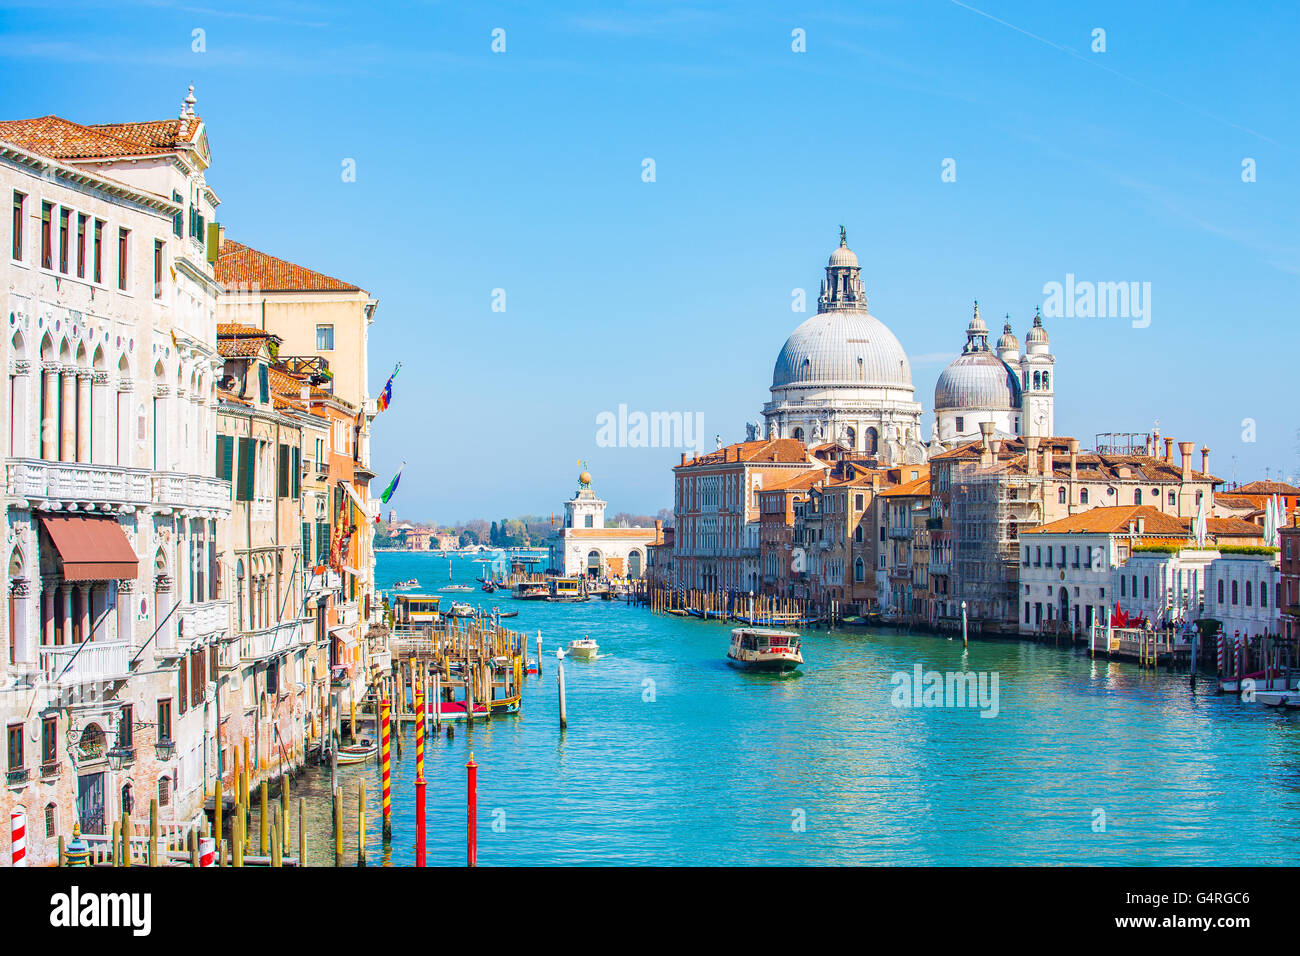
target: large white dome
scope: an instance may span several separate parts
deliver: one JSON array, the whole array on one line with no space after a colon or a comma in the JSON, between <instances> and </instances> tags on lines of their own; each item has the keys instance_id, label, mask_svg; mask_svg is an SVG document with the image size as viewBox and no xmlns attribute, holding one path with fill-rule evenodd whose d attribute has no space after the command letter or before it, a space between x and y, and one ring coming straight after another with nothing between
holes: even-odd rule
<instances>
[{"instance_id":1,"label":"large white dome","mask_svg":"<svg viewBox=\"0 0 1300 956\"><path fill-rule=\"evenodd\" d=\"M831 385L835 386L894 387L912 389L910 365L901 344L884 324L864 310L835 309L816 314L797 327L784 344L774 367L772 387Z\"/></svg>"},{"instance_id":2,"label":"large white dome","mask_svg":"<svg viewBox=\"0 0 1300 956\"><path fill-rule=\"evenodd\" d=\"M935 389L935 412L951 409L1019 410L1021 403L1021 389L1017 373L1001 359L989 351L971 351L958 356L939 376Z\"/></svg>"}]
</instances>

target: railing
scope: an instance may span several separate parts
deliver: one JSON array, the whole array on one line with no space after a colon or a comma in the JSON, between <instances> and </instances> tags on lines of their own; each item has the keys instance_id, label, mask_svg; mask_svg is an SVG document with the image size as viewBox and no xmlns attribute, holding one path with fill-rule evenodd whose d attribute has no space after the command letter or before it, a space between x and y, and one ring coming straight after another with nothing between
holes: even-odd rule
<instances>
[{"instance_id":1,"label":"railing","mask_svg":"<svg viewBox=\"0 0 1300 956\"><path fill-rule=\"evenodd\" d=\"M60 686L124 679L129 675L130 641L99 642L91 641L83 644L55 645L41 645L39 651L40 667L46 681L55 682Z\"/></svg>"},{"instance_id":2,"label":"railing","mask_svg":"<svg viewBox=\"0 0 1300 956\"><path fill-rule=\"evenodd\" d=\"M181 605L178 611L180 622L180 632L182 639L187 640L197 637L206 637L226 629L230 622L230 602L226 600L215 600Z\"/></svg>"},{"instance_id":3,"label":"railing","mask_svg":"<svg viewBox=\"0 0 1300 956\"><path fill-rule=\"evenodd\" d=\"M908 540L911 536L913 530L909 527L890 527L887 532L887 536L892 539L901 540Z\"/></svg>"},{"instance_id":4,"label":"railing","mask_svg":"<svg viewBox=\"0 0 1300 956\"><path fill-rule=\"evenodd\" d=\"M311 600L312 595L319 597L321 593L341 590L341 575L336 571L328 570L322 573L312 573L307 576L305 591Z\"/></svg>"},{"instance_id":5,"label":"railing","mask_svg":"<svg viewBox=\"0 0 1300 956\"><path fill-rule=\"evenodd\" d=\"M932 561L929 564L929 573L932 575L945 575L949 573L949 562L943 561Z\"/></svg>"},{"instance_id":6,"label":"railing","mask_svg":"<svg viewBox=\"0 0 1300 956\"><path fill-rule=\"evenodd\" d=\"M297 639L299 629L303 626L301 622L295 620L258 631L241 634L240 639L240 656L243 661L260 661L281 652L289 650Z\"/></svg>"},{"instance_id":7,"label":"railing","mask_svg":"<svg viewBox=\"0 0 1300 956\"><path fill-rule=\"evenodd\" d=\"M153 473L152 503L160 505L203 508L229 512L231 507L231 482L211 477L180 473Z\"/></svg>"},{"instance_id":8,"label":"railing","mask_svg":"<svg viewBox=\"0 0 1300 956\"><path fill-rule=\"evenodd\" d=\"M70 501L99 504L144 505L150 502L150 474L147 470L85 463L54 462L36 459L14 459L7 466L7 494L11 497L40 501Z\"/></svg>"}]
</instances>

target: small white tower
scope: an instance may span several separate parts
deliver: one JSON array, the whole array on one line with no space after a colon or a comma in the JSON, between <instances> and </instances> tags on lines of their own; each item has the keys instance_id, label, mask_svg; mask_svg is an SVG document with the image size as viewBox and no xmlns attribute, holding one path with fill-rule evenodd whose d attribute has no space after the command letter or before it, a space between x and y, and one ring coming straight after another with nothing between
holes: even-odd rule
<instances>
[{"instance_id":1,"label":"small white tower","mask_svg":"<svg viewBox=\"0 0 1300 956\"><path fill-rule=\"evenodd\" d=\"M1026 436L1051 437L1054 433L1054 357L1051 353L1048 334L1042 325L1040 313L1036 310L1033 325L1026 337L1025 355L1020 362L1023 392L1023 419L1020 432Z\"/></svg>"},{"instance_id":2,"label":"small white tower","mask_svg":"<svg viewBox=\"0 0 1300 956\"><path fill-rule=\"evenodd\" d=\"M566 513L564 528L593 528L600 529L605 527L605 517L606 502L596 497L590 486L592 476L584 469L579 476L579 489L572 498L564 503Z\"/></svg>"}]
</instances>

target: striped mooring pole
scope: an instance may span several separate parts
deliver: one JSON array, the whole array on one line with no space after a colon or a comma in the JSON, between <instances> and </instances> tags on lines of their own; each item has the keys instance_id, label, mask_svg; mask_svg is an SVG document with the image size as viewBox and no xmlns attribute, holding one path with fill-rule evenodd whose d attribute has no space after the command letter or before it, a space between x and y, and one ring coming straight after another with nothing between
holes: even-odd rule
<instances>
[{"instance_id":1,"label":"striped mooring pole","mask_svg":"<svg viewBox=\"0 0 1300 956\"><path fill-rule=\"evenodd\" d=\"M425 867L425 789L426 785L423 773L424 743L424 734L423 695L418 681L415 681L416 737L416 777L415 781L416 801L416 845L415 849L416 867Z\"/></svg>"},{"instance_id":2,"label":"striped mooring pole","mask_svg":"<svg viewBox=\"0 0 1300 956\"><path fill-rule=\"evenodd\" d=\"M381 702L381 759L382 787L381 791L382 805L382 835L385 842L390 841L392 836L390 774L390 745L391 741L390 700L385 696Z\"/></svg>"},{"instance_id":3,"label":"striped mooring pole","mask_svg":"<svg viewBox=\"0 0 1300 956\"><path fill-rule=\"evenodd\" d=\"M21 804L11 809L11 833L12 867L27 867L26 857L25 838L26 823L25 809Z\"/></svg>"}]
</instances>

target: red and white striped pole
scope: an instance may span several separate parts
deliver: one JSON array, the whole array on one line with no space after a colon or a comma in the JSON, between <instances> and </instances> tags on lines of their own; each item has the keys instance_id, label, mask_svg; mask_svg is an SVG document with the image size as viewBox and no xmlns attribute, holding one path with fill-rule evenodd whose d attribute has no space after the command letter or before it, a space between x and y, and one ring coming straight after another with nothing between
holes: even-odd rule
<instances>
[{"instance_id":1,"label":"red and white striped pole","mask_svg":"<svg viewBox=\"0 0 1300 956\"><path fill-rule=\"evenodd\" d=\"M199 864L200 868L215 867L215 854L216 842L214 837L201 837L199 840Z\"/></svg>"},{"instance_id":2,"label":"red and white striped pole","mask_svg":"<svg viewBox=\"0 0 1300 956\"><path fill-rule=\"evenodd\" d=\"M11 812L11 829L12 867L26 867L25 828L25 808L20 805L13 808Z\"/></svg>"}]
</instances>

